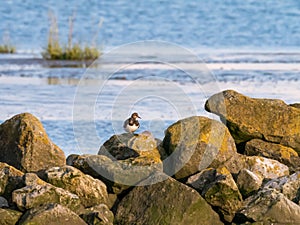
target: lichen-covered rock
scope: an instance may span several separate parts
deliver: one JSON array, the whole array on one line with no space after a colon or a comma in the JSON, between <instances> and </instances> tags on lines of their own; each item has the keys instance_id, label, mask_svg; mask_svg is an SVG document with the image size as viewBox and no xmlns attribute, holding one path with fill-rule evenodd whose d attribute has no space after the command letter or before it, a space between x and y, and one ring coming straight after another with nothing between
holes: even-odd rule
<instances>
[{"instance_id":1,"label":"lichen-covered rock","mask_svg":"<svg viewBox=\"0 0 300 225\"><path fill-rule=\"evenodd\" d=\"M175 174L175 178L178 179L186 178L208 167L212 167L217 168L224 165L237 154L235 143L228 130L222 123L205 117L196 116L180 120L169 127L168 128L165 133L165 137L163 141L163 146L169 156L164 162L164 170L167 174L171 175Z\"/></svg>"},{"instance_id":2,"label":"lichen-covered rock","mask_svg":"<svg viewBox=\"0 0 300 225\"><path fill-rule=\"evenodd\" d=\"M0 125L0 161L5 162L24 172L35 172L55 166L61 166L65 165L65 157L63 151L53 143L50 140L40 121L32 115L28 113L24 113L15 116Z\"/></svg>"},{"instance_id":3,"label":"lichen-covered rock","mask_svg":"<svg viewBox=\"0 0 300 225\"><path fill-rule=\"evenodd\" d=\"M169 177L160 177L167 175L157 174L150 177L145 181L141 182L138 186L134 187L121 201L118 206L115 216L115 223L121 225L134 224L138 225L147 224L166 224L179 225L183 224L196 225L202 224L203 225L222 224L216 212L214 212L207 202L193 189ZM149 181L149 179L156 180L165 180L161 182ZM154 183L156 184L143 186L142 184Z\"/></svg>"},{"instance_id":4,"label":"lichen-covered rock","mask_svg":"<svg viewBox=\"0 0 300 225\"><path fill-rule=\"evenodd\" d=\"M146 165L138 165L131 162L130 159L113 161L109 158L103 155L88 155L74 156L73 154L72 159L68 159L68 164L82 171L83 173L88 174L95 178L102 180L107 186L108 191L111 193L119 194L130 187L135 185L148 177L153 173L157 172L158 170L156 166Z\"/></svg>"},{"instance_id":5,"label":"lichen-covered rock","mask_svg":"<svg viewBox=\"0 0 300 225\"><path fill-rule=\"evenodd\" d=\"M289 175L289 168L285 165L275 160L270 159L259 156L249 156L245 157L245 169L247 169L254 173L263 177L263 178L272 179L277 178L283 176Z\"/></svg>"},{"instance_id":6,"label":"lichen-covered rock","mask_svg":"<svg viewBox=\"0 0 300 225\"><path fill-rule=\"evenodd\" d=\"M234 138L237 143L247 142L248 140L255 139L263 139L270 142L279 143L295 149L299 154L300 150L300 110L286 104L282 100L266 99L257 99L248 97L232 90L227 90L214 95L208 99L205 105L205 109L220 116L223 121L225 122Z\"/></svg>"},{"instance_id":7,"label":"lichen-covered rock","mask_svg":"<svg viewBox=\"0 0 300 225\"><path fill-rule=\"evenodd\" d=\"M270 158L278 161L286 165L290 168L291 171L295 171L299 169L300 167L300 159L297 152L291 148L278 144L268 142L258 139L254 139L246 143L245 150L245 154L249 156L254 156L252 155L267 157L265 158Z\"/></svg>"},{"instance_id":8,"label":"lichen-covered rock","mask_svg":"<svg viewBox=\"0 0 300 225\"><path fill-rule=\"evenodd\" d=\"M57 204L45 204L29 210L23 215L21 219L19 224L26 225L87 225L80 217L69 209L61 205Z\"/></svg>"},{"instance_id":9,"label":"lichen-covered rock","mask_svg":"<svg viewBox=\"0 0 300 225\"><path fill-rule=\"evenodd\" d=\"M37 174L33 173L26 173L23 178L24 180L25 186L40 185L48 185L48 183L44 181L37 176Z\"/></svg>"},{"instance_id":10,"label":"lichen-covered rock","mask_svg":"<svg viewBox=\"0 0 300 225\"><path fill-rule=\"evenodd\" d=\"M113 160L117 159L118 160L122 160L131 158L135 158L142 157L145 162L143 163L149 165L157 163L161 163L161 158L159 148L160 141L154 138L150 132L142 132L144 133L138 134L125 133L120 135L114 135L100 147L98 154L107 156Z\"/></svg>"},{"instance_id":11,"label":"lichen-covered rock","mask_svg":"<svg viewBox=\"0 0 300 225\"><path fill-rule=\"evenodd\" d=\"M300 110L300 103L292 103L294 104L290 104L288 105L296 108L299 108Z\"/></svg>"},{"instance_id":12,"label":"lichen-covered rock","mask_svg":"<svg viewBox=\"0 0 300 225\"><path fill-rule=\"evenodd\" d=\"M18 211L10 209L4 209L0 208L0 225L13 225L17 224L18 221L22 215L22 213Z\"/></svg>"},{"instance_id":13,"label":"lichen-covered rock","mask_svg":"<svg viewBox=\"0 0 300 225\"><path fill-rule=\"evenodd\" d=\"M234 217L236 212L242 205L243 200L238 188L232 176L228 170L224 166L223 168L213 169L211 168L204 170L197 174L192 176L188 179L187 183L197 190L204 198L204 199L218 211L222 218L228 222L231 222Z\"/></svg>"},{"instance_id":14,"label":"lichen-covered rock","mask_svg":"<svg viewBox=\"0 0 300 225\"><path fill-rule=\"evenodd\" d=\"M82 204L86 207L91 207L102 203L107 204L108 200L108 194L106 189L106 185L101 181L83 173L79 170L73 167L69 166L62 167L55 167L48 169L45 173L45 180L53 185L64 189L68 191L77 195L80 199Z\"/></svg>"},{"instance_id":15,"label":"lichen-covered rock","mask_svg":"<svg viewBox=\"0 0 300 225\"><path fill-rule=\"evenodd\" d=\"M281 144L292 148L297 151L298 154L300 154L300 133L295 133L297 134L288 135L283 137L280 143ZM300 112L300 109L298 109L299 110Z\"/></svg>"},{"instance_id":16,"label":"lichen-covered rock","mask_svg":"<svg viewBox=\"0 0 300 225\"><path fill-rule=\"evenodd\" d=\"M250 196L253 193L258 190L261 186L263 181L263 177L261 175L257 174L254 173L247 169L242 169L238 174L236 183L242 195L246 197Z\"/></svg>"},{"instance_id":17,"label":"lichen-covered rock","mask_svg":"<svg viewBox=\"0 0 300 225\"><path fill-rule=\"evenodd\" d=\"M113 214L105 204L101 204L87 209L85 209L85 212L79 216L88 224L91 225L113 225L114 217L114 215Z\"/></svg>"},{"instance_id":18,"label":"lichen-covered rock","mask_svg":"<svg viewBox=\"0 0 300 225\"><path fill-rule=\"evenodd\" d=\"M251 196L245 200L243 208L238 212L235 220L240 223L243 223L247 221L252 222L263 222L264 225L279 224L298 224L300 220L300 206L291 201L282 194L277 191L273 189L269 189L267 190L263 190L252 196Z\"/></svg>"},{"instance_id":19,"label":"lichen-covered rock","mask_svg":"<svg viewBox=\"0 0 300 225\"><path fill-rule=\"evenodd\" d=\"M299 204L300 196L300 191L299 193L300 187L300 172L297 172L289 176L286 176L275 179L273 179L269 181L265 184L263 185L262 189L272 189L276 190L280 192L286 197L296 203Z\"/></svg>"},{"instance_id":20,"label":"lichen-covered rock","mask_svg":"<svg viewBox=\"0 0 300 225\"><path fill-rule=\"evenodd\" d=\"M25 186L25 184L23 178L24 173L9 165L5 163L0 162L0 195L4 196L10 203L11 201L11 193L16 189L18 189Z\"/></svg>"},{"instance_id":21,"label":"lichen-covered rock","mask_svg":"<svg viewBox=\"0 0 300 225\"><path fill-rule=\"evenodd\" d=\"M52 203L57 203L67 207L77 213L82 207L80 200L78 196L67 191L61 188L56 187L50 184L41 185L37 184L32 185L23 187L23 188L13 191L12 196L13 201L21 211L37 207L43 204Z\"/></svg>"}]
</instances>

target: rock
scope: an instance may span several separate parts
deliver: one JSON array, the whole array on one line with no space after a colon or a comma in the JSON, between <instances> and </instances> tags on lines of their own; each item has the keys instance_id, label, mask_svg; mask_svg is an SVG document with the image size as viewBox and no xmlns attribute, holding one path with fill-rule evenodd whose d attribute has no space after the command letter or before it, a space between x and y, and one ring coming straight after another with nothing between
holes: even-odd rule
<instances>
[{"instance_id":1,"label":"rock","mask_svg":"<svg viewBox=\"0 0 300 225\"><path fill-rule=\"evenodd\" d=\"M55 166L61 166L65 165L65 157L63 151L53 143L51 141L47 135L40 121L32 115L28 113L24 113L15 116L0 125L0 161L7 163L24 172L35 172Z\"/></svg>"},{"instance_id":2,"label":"rock","mask_svg":"<svg viewBox=\"0 0 300 225\"><path fill-rule=\"evenodd\" d=\"M113 225L114 217L114 215L113 214L105 204L102 204L86 209L84 213L79 216L88 224L91 225Z\"/></svg>"},{"instance_id":3,"label":"rock","mask_svg":"<svg viewBox=\"0 0 300 225\"><path fill-rule=\"evenodd\" d=\"M165 137L163 141L163 147L170 156L164 160L164 170L167 174L171 175L175 174L175 179L181 179L186 178L208 167L218 168L218 167L223 166L234 157L237 153L235 144L226 126L219 122L205 117L196 116L180 120L169 127L168 128L165 133ZM233 164L229 163L227 168L231 171L230 167Z\"/></svg>"},{"instance_id":4,"label":"rock","mask_svg":"<svg viewBox=\"0 0 300 225\"><path fill-rule=\"evenodd\" d=\"M113 206L118 202L118 199L117 195L113 193L109 193L108 196L108 201L107 205L110 209L114 207Z\"/></svg>"},{"instance_id":5,"label":"rock","mask_svg":"<svg viewBox=\"0 0 300 225\"><path fill-rule=\"evenodd\" d=\"M263 185L262 189L271 189L276 190L281 193L290 200L291 200L296 203L299 204L300 196L300 191L299 193L300 187L300 172L297 172L289 176L280 177L280 178L273 179L269 181Z\"/></svg>"},{"instance_id":6,"label":"rock","mask_svg":"<svg viewBox=\"0 0 300 225\"><path fill-rule=\"evenodd\" d=\"M0 196L0 208L8 208L9 207L8 202L4 197Z\"/></svg>"},{"instance_id":7,"label":"rock","mask_svg":"<svg viewBox=\"0 0 300 225\"><path fill-rule=\"evenodd\" d=\"M155 174L139 184L135 187L122 199L117 208L115 216L115 223L120 225L124 224L170 224L174 225L185 224L200 224L205 225L216 224L221 224L219 217L211 208L207 202L193 189L179 182L172 178L162 174ZM155 183L151 185L146 185L149 183Z\"/></svg>"},{"instance_id":8,"label":"rock","mask_svg":"<svg viewBox=\"0 0 300 225\"><path fill-rule=\"evenodd\" d=\"M150 176L153 173L157 172L157 167L148 165L140 166L131 162L130 159L124 160L113 161L109 158L103 155L82 155L76 157L72 156L73 160L72 162L70 159L67 160L70 165L82 171L83 173L88 174L103 181L107 186L109 192L112 193L119 194L125 190Z\"/></svg>"},{"instance_id":9,"label":"rock","mask_svg":"<svg viewBox=\"0 0 300 225\"><path fill-rule=\"evenodd\" d=\"M222 120L226 123L237 144L246 142L252 139L261 139L275 143L280 143L286 146L294 148L299 154L300 150L300 110L294 107L289 106L280 100L266 99L257 99L248 97L232 90L227 90L214 95L208 99L205 105L205 109L220 116Z\"/></svg>"},{"instance_id":10,"label":"rock","mask_svg":"<svg viewBox=\"0 0 300 225\"><path fill-rule=\"evenodd\" d=\"M10 203L11 201L11 193L16 189L18 189L25 186L25 184L23 180L23 177L24 173L9 165L5 163L0 162L0 195L4 196Z\"/></svg>"},{"instance_id":11,"label":"rock","mask_svg":"<svg viewBox=\"0 0 300 225\"><path fill-rule=\"evenodd\" d=\"M288 105L292 107L299 108L300 110L300 103L294 103L292 104Z\"/></svg>"},{"instance_id":12,"label":"rock","mask_svg":"<svg viewBox=\"0 0 300 225\"><path fill-rule=\"evenodd\" d=\"M22 213L18 211L10 209L4 209L0 208L0 225L13 225L17 224L17 223L22 215Z\"/></svg>"},{"instance_id":13,"label":"rock","mask_svg":"<svg viewBox=\"0 0 300 225\"><path fill-rule=\"evenodd\" d=\"M285 165L275 160L270 159L259 156L247 156L245 159L245 169L247 169L256 174L264 178L271 179L277 178L283 176L289 175L289 168Z\"/></svg>"},{"instance_id":14,"label":"rock","mask_svg":"<svg viewBox=\"0 0 300 225\"><path fill-rule=\"evenodd\" d=\"M77 195L80 199L82 204L86 207L91 207L102 203L107 204L108 200L108 194L106 189L106 185L101 181L83 173L79 170L73 167L69 166L62 167L55 167L48 169L45 173L45 180L53 185L64 189L68 191Z\"/></svg>"},{"instance_id":15,"label":"rock","mask_svg":"<svg viewBox=\"0 0 300 225\"><path fill-rule=\"evenodd\" d=\"M1 196L0 197L0 208L8 208L9 207L8 202L9 201L5 200L7 199Z\"/></svg>"},{"instance_id":16,"label":"rock","mask_svg":"<svg viewBox=\"0 0 300 225\"><path fill-rule=\"evenodd\" d=\"M300 159L297 152L291 148L278 144L268 142L258 139L254 139L246 143L245 150L245 154L251 156L255 155L273 159L278 161L286 165L290 168L291 171L296 171L299 169L300 165Z\"/></svg>"},{"instance_id":17,"label":"rock","mask_svg":"<svg viewBox=\"0 0 300 225\"><path fill-rule=\"evenodd\" d=\"M21 211L37 207L43 204L52 203L58 203L62 205L67 207L75 212L79 212L82 207L80 200L78 196L67 191L61 188L56 187L50 184L41 185L37 184L32 185L23 187L23 188L13 191L12 196L13 201Z\"/></svg>"},{"instance_id":18,"label":"rock","mask_svg":"<svg viewBox=\"0 0 300 225\"><path fill-rule=\"evenodd\" d=\"M59 225L57 224L66 225L86 225L86 223L76 214L69 209L61 205L57 204L44 204L46 205L39 206L35 208L28 210L21 219L19 224L26 225L36 225L34 224L43 225Z\"/></svg>"},{"instance_id":19,"label":"rock","mask_svg":"<svg viewBox=\"0 0 300 225\"><path fill-rule=\"evenodd\" d=\"M158 163L162 163L159 148L159 144L162 142L152 136L151 132L144 132L140 134L136 134L126 133L119 135L114 135L107 141L102 145L98 153L100 155L104 155L114 160L122 160L132 158L142 158L144 165L150 165Z\"/></svg>"},{"instance_id":20,"label":"rock","mask_svg":"<svg viewBox=\"0 0 300 225\"><path fill-rule=\"evenodd\" d=\"M190 185L197 190L206 201L216 209L224 220L230 223L234 217L236 212L242 205L243 200L238 188L232 176L228 170L224 167L222 168L214 169L210 168L190 177L186 183Z\"/></svg>"},{"instance_id":21,"label":"rock","mask_svg":"<svg viewBox=\"0 0 300 225\"><path fill-rule=\"evenodd\" d=\"M300 134L298 133L296 134L295 134L283 137L280 143L281 144L292 148L297 151L298 155L300 152ZM300 110L299 108L298 110Z\"/></svg>"},{"instance_id":22,"label":"rock","mask_svg":"<svg viewBox=\"0 0 300 225\"><path fill-rule=\"evenodd\" d=\"M24 176L24 178L25 186L40 185L48 185L48 183L44 181L37 176L37 174L33 173L26 173Z\"/></svg>"},{"instance_id":23,"label":"rock","mask_svg":"<svg viewBox=\"0 0 300 225\"><path fill-rule=\"evenodd\" d=\"M258 174L256 174L247 169L242 169L239 174L238 174L236 183L242 195L246 197L250 196L252 194L256 191L258 191L261 186L263 181L263 177Z\"/></svg>"},{"instance_id":24,"label":"rock","mask_svg":"<svg viewBox=\"0 0 300 225\"><path fill-rule=\"evenodd\" d=\"M243 223L247 221L252 222L263 222L263 224L298 224L300 220L300 206L296 204L288 199L282 194L273 189L268 190L263 190L259 192L255 195L251 196L245 200L243 208L238 212L236 218L235 217L236 222Z\"/></svg>"}]
</instances>

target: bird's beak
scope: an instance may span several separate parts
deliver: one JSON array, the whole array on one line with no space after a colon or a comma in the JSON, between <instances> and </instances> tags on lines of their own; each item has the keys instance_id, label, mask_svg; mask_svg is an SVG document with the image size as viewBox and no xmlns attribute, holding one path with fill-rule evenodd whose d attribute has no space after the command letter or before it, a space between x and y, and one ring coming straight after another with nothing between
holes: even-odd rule
<instances>
[{"instance_id":1,"label":"bird's beak","mask_svg":"<svg viewBox=\"0 0 300 225\"><path fill-rule=\"evenodd\" d=\"M136 116L141 119L143 119L139 116Z\"/></svg>"}]
</instances>

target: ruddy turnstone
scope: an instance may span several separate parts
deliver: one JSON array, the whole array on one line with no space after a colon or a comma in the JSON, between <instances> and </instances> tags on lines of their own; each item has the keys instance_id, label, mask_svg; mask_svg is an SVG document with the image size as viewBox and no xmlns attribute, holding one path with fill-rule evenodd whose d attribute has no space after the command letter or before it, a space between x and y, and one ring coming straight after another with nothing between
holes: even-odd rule
<instances>
[{"instance_id":1,"label":"ruddy turnstone","mask_svg":"<svg viewBox=\"0 0 300 225\"><path fill-rule=\"evenodd\" d=\"M138 118L142 119L141 118L138 114L139 113L134 112L131 116L131 117L124 121L123 127L126 132L132 133L137 130L140 126L139 122L138 122L137 118Z\"/></svg>"}]
</instances>

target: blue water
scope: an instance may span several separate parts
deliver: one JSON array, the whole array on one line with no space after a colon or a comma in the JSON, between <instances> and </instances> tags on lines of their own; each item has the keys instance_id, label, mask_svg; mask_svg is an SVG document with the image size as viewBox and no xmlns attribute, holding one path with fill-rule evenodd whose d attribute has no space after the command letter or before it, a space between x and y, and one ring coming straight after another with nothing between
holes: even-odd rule
<instances>
[{"instance_id":1,"label":"blue water","mask_svg":"<svg viewBox=\"0 0 300 225\"><path fill-rule=\"evenodd\" d=\"M49 11L53 11L57 17L61 42L67 43L69 18L75 11L74 32L74 41L84 44L93 42L105 49L130 42L145 40L159 40L168 41L194 49L203 47L214 48L296 48L300 47L300 2L296 0L275 1L271 0L260 1L254 0L226 0L222 1L216 0L205 1L199 0L184 1L178 0L166 1L162 0L144 1L132 0L134 1L86 0L60 1L52 0L45 1L26 0L0 0L0 37L9 36L11 42L20 50L39 51L46 46L49 26ZM102 18L103 23L99 31L98 24Z\"/></svg>"},{"instance_id":2,"label":"blue water","mask_svg":"<svg viewBox=\"0 0 300 225\"><path fill-rule=\"evenodd\" d=\"M46 1L28 0L0 0L0 43L10 43L16 46L18 54L8 55L0 54L0 123L18 113L29 112L40 118L51 139L68 154L75 153L97 153L99 146L113 134L123 132L120 124L115 130L112 124L112 108L120 90L133 88L127 81L135 81L146 77L150 80L154 77L163 77L179 85L179 89L187 89L187 96L194 101L198 115L212 116L205 113L203 106L207 97L219 90L234 89L252 97L279 98L289 103L300 102L300 2L296 0L266 0L262 1L246 0L196 0L184 1L180 0L142 1L81 0L65 1L50 0ZM98 139L89 138L94 130L82 123L83 137L79 137L74 134L74 125L73 106L77 90L77 84L86 72L86 68L49 67L41 61L41 53L47 44L49 26L49 13L56 14L61 45L66 45L69 29L69 17L74 13L73 41L82 44L95 44L105 52L120 45L145 40L158 40L173 43L189 49L215 68L211 72L215 80L211 86L205 86L211 82L211 77L200 77L199 80L204 86L205 91L196 89L187 78L184 71L178 70L154 68L136 68L117 71L112 78L116 82L107 86L107 92L95 101L95 116L94 127L96 128ZM136 107L143 118L140 131L151 130L157 138L162 139L166 128L178 119L172 105L144 98L143 93L137 93L141 98L132 109ZM108 63L119 64L130 61L130 57L120 57L116 60ZM78 147L77 139L86 139L84 147ZM87 96L87 102L99 94L90 92ZM176 62L189 63L189 58L181 57ZM235 69L222 67L232 63L236 65ZM167 87L161 87L163 93ZM192 110L186 106L186 111ZM241 63L245 67L238 67ZM252 63L253 67L248 66Z\"/></svg>"}]
</instances>

